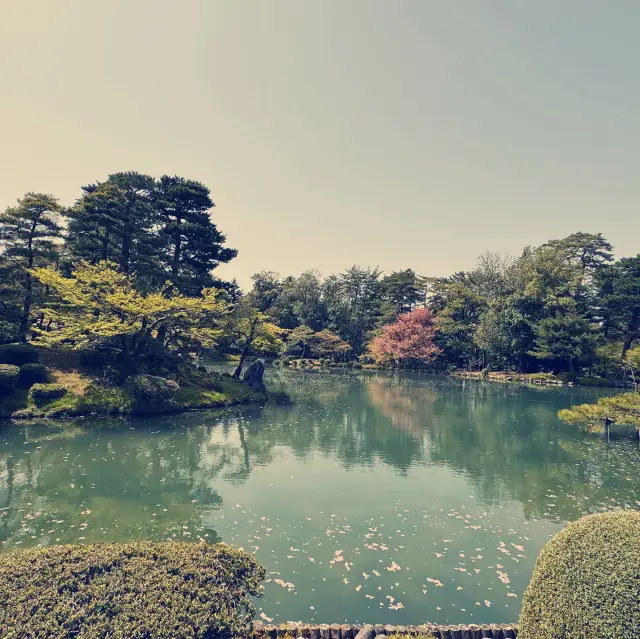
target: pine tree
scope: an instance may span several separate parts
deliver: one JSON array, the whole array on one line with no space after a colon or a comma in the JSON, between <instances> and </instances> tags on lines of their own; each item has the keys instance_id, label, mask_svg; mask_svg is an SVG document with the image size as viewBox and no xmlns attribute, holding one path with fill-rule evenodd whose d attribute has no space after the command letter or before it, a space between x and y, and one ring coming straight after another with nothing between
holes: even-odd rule
<instances>
[{"instance_id":1,"label":"pine tree","mask_svg":"<svg viewBox=\"0 0 640 639\"><path fill-rule=\"evenodd\" d=\"M56 198L48 194L28 193L14 207L8 207L0 217L0 237L4 250L4 258L15 270L16 276L21 283L22 293L21 311L17 337L25 342L30 323L30 315L34 291L31 269L48 264L57 257L59 249L57 241L62 235L60 220L61 208Z\"/></svg>"},{"instance_id":2,"label":"pine tree","mask_svg":"<svg viewBox=\"0 0 640 639\"><path fill-rule=\"evenodd\" d=\"M543 318L534 327L536 342L530 354L539 359L552 360L559 360L567 363L568 369L572 374L576 372L576 364L592 357L597 343L597 335L587 319L579 312L577 303L572 298L565 298L562 305L553 317Z\"/></svg>"},{"instance_id":3,"label":"pine tree","mask_svg":"<svg viewBox=\"0 0 640 639\"><path fill-rule=\"evenodd\" d=\"M118 260L121 252L127 204L124 191L114 184L107 182L83 187L84 193L68 211L69 221L67 239L67 250L72 260L83 260L93 264L105 260Z\"/></svg>"},{"instance_id":4,"label":"pine tree","mask_svg":"<svg viewBox=\"0 0 640 639\"><path fill-rule=\"evenodd\" d=\"M162 268L167 277L181 292L196 295L203 289L216 283L210 272L221 263L226 263L237 255L237 250L224 247L226 238L217 228L211 219L210 212L215 205L211 199L209 188L198 182L180 177L164 175L157 183L154 196L159 218L162 249Z\"/></svg>"}]
</instances>

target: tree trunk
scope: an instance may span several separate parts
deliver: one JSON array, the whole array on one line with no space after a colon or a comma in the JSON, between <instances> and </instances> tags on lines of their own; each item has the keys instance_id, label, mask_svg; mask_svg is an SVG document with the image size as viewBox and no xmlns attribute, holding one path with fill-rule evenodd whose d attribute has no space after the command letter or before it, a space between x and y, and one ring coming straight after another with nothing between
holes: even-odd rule
<instances>
[{"instance_id":1,"label":"tree trunk","mask_svg":"<svg viewBox=\"0 0 640 639\"><path fill-rule=\"evenodd\" d=\"M244 363L254 338L255 332L258 322L258 318L256 318L251 324L249 333L245 342L241 355L239 363L232 377L239 380L241 374Z\"/></svg>"},{"instance_id":2,"label":"tree trunk","mask_svg":"<svg viewBox=\"0 0 640 639\"><path fill-rule=\"evenodd\" d=\"M176 230L174 236L174 253L172 262L171 275L171 280L175 285L175 279L178 275L181 255L181 231L180 227L182 219L179 216L176 220Z\"/></svg>"},{"instance_id":3,"label":"tree trunk","mask_svg":"<svg viewBox=\"0 0 640 639\"><path fill-rule=\"evenodd\" d=\"M122 247L120 259L120 268L123 273L128 274L130 266L131 251L132 241L133 228L131 226L127 225L124 232Z\"/></svg>"},{"instance_id":4,"label":"tree trunk","mask_svg":"<svg viewBox=\"0 0 640 639\"><path fill-rule=\"evenodd\" d=\"M28 266L25 275L25 293L23 303L23 308L20 322L18 335L21 342L26 342L26 336L29 325L29 317L32 299L32 276L30 271L33 267L34 262L33 239L37 224L35 220L31 227L28 242Z\"/></svg>"},{"instance_id":5,"label":"tree trunk","mask_svg":"<svg viewBox=\"0 0 640 639\"><path fill-rule=\"evenodd\" d=\"M103 229L102 246L102 260L105 261L108 259L108 247L109 237L108 232L106 228Z\"/></svg>"}]
</instances>

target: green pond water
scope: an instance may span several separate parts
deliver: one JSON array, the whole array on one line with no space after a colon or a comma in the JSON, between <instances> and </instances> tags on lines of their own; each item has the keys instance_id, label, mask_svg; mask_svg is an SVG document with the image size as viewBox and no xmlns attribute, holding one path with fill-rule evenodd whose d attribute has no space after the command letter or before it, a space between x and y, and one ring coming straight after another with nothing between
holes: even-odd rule
<instances>
[{"instance_id":1,"label":"green pond water","mask_svg":"<svg viewBox=\"0 0 640 639\"><path fill-rule=\"evenodd\" d=\"M257 613L276 622L461 623L509 622L517 619L521 599L540 547L567 522L592 511L640 505L639 451L630 433L615 433L610 442L558 422L557 409L595 398L599 393L588 389L531 388L413 375L269 371L271 385L283 384L294 398L294 405L192 413L126 421L99 419L52 424L0 424L0 548L5 551L39 545L139 539L222 540L252 552L267 568L269 578Z\"/></svg>"}]
</instances>

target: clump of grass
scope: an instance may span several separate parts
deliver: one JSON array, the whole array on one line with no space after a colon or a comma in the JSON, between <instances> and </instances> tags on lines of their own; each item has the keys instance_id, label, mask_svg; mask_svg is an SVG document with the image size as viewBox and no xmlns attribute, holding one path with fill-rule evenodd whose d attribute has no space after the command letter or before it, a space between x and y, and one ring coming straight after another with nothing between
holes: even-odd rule
<instances>
[{"instance_id":1,"label":"clump of grass","mask_svg":"<svg viewBox=\"0 0 640 639\"><path fill-rule=\"evenodd\" d=\"M66 371L56 369L52 371L52 376L55 382L67 388L67 390L75 395L80 396L84 395L87 389L91 383L91 379L76 370Z\"/></svg>"}]
</instances>

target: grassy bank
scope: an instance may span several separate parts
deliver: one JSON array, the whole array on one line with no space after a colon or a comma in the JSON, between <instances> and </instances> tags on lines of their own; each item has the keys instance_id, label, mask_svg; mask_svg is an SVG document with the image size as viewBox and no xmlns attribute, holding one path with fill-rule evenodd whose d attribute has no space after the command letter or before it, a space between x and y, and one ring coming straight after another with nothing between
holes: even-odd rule
<instances>
[{"instance_id":1,"label":"grassy bank","mask_svg":"<svg viewBox=\"0 0 640 639\"><path fill-rule=\"evenodd\" d=\"M120 382L91 367L83 364L77 353L65 349L49 350L30 347L10 348L0 346L0 413L0 417L16 419L81 417L91 415L138 415L159 414L264 402L269 394L252 390L248 385L225 374L214 373L191 365L182 366L178 372L165 376L145 374L130 375Z\"/></svg>"}]
</instances>

